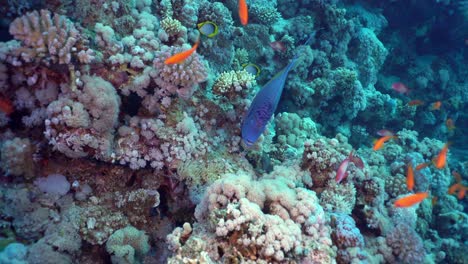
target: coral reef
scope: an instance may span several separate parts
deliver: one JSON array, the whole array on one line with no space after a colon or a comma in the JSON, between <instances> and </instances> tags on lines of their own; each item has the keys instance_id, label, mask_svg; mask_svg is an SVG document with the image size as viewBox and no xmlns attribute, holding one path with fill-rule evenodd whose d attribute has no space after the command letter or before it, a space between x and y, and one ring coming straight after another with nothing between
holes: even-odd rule
<instances>
[{"instance_id":1,"label":"coral reef","mask_svg":"<svg viewBox=\"0 0 468 264\"><path fill-rule=\"evenodd\" d=\"M0 229L0 263L371 263L466 263L467 218L468 132L467 43L463 31L467 26L467 1L246 0L248 23L240 23L246 16L236 1L144 0L20 1L6 0L0 6L0 175ZM267 85L285 93L256 143L247 147L241 128L255 96ZM277 79L286 65L293 65L284 84ZM270 112L271 104L255 107L257 117ZM253 126L264 122L253 118Z\"/></svg>"}]
</instances>

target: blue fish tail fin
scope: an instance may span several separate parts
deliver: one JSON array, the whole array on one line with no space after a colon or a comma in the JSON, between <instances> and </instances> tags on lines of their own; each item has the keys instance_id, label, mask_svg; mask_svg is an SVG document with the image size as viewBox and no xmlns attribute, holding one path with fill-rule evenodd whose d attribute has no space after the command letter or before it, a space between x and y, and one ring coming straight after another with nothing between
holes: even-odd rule
<instances>
[{"instance_id":1,"label":"blue fish tail fin","mask_svg":"<svg viewBox=\"0 0 468 264\"><path fill-rule=\"evenodd\" d=\"M288 71L292 68L299 57L300 56L300 52L296 52L296 53L291 61L287 67L286 66L286 71ZM303 43L304 46L310 44L310 43L315 36L317 32L318 31L312 31L307 40Z\"/></svg>"}]
</instances>

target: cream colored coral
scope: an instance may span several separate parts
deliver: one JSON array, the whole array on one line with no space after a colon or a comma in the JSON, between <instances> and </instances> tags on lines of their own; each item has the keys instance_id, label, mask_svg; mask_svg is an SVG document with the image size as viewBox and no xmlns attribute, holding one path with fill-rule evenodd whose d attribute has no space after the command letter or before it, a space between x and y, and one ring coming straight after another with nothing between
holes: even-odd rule
<instances>
[{"instance_id":1,"label":"cream colored coral","mask_svg":"<svg viewBox=\"0 0 468 264\"><path fill-rule=\"evenodd\" d=\"M233 71L225 72L221 73L215 82L213 86L213 93L220 95L227 95L233 93L239 92L243 90L252 88L256 83L255 76L251 74L244 70L240 71Z\"/></svg>"},{"instance_id":2,"label":"cream colored coral","mask_svg":"<svg viewBox=\"0 0 468 264\"><path fill-rule=\"evenodd\" d=\"M163 30L170 35L176 35L183 30L183 25L177 20L170 17L166 17L161 21L160 25Z\"/></svg>"},{"instance_id":3,"label":"cream colored coral","mask_svg":"<svg viewBox=\"0 0 468 264\"><path fill-rule=\"evenodd\" d=\"M53 63L68 64L71 59L71 52L75 50L75 45L79 38L79 32L75 27L73 23L65 17L47 10L40 10L40 12L36 11L31 12L21 17L17 18L11 23L9 31L16 39L22 41L24 48L17 50L21 53L19 54L27 63L36 59L45 58Z\"/></svg>"}]
</instances>

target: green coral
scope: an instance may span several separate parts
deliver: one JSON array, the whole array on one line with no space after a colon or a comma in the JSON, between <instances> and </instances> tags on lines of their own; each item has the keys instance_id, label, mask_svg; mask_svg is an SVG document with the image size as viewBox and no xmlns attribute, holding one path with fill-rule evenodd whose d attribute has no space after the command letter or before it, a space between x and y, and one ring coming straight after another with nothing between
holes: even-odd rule
<instances>
[{"instance_id":1,"label":"green coral","mask_svg":"<svg viewBox=\"0 0 468 264\"><path fill-rule=\"evenodd\" d=\"M132 226L128 226L118 230L111 235L108 240L106 244L106 248L107 252L111 254L112 263L117 264L127 264L140 263L143 258L148 252L150 248L148 241L148 236L144 232L139 230Z\"/></svg>"}]
</instances>

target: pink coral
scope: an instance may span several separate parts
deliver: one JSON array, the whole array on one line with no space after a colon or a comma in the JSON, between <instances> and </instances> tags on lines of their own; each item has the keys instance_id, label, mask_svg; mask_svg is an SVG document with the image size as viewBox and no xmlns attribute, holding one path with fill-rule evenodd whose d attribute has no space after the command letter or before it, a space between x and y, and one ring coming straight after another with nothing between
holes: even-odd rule
<instances>
[{"instance_id":1,"label":"pink coral","mask_svg":"<svg viewBox=\"0 0 468 264\"><path fill-rule=\"evenodd\" d=\"M155 82L161 89L166 90L170 94L177 94L183 98L189 98L197 88L199 83L203 82L207 79L208 70L207 66L203 59L196 52L189 58L179 64L166 65L164 62L170 56L185 49L170 47L163 47L161 51L157 52L153 64L157 71L152 76Z\"/></svg>"},{"instance_id":2,"label":"pink coral","mask_svg":"<svg viewBox=\"0 0 468 264\"><path fill-rule=\"evenodd\" d=\"M22 41L24 46L17 51L24 61L29 62L36 60L41 60L47 64L51 63L66 64L70 63L72 57L72 53L79 53L77 48L81 37L79 32L73 23L64 16L45 10L41 10L40 12L34 11L16 19L11 23L9 32L13 35L15 39ZM85 58L82 56L79 58Z\"/></svg>"},{"instance_id":3,"label":"pink coral","mask_svg":"<svg viewBox=\"0 0 468 264\"><path fill-rule=\"evenodd\" d=\"M355 224L354 220L350 216L343 214L334 214L332 217L332 222L335 228L332 233L332 238L335 244L338 248L338 259L342 263L357 263L365 261L367 258L367 253L363 249L365 245L364 242L364 238Z\"/></svg>"},{"instance_id":4,"label":"pink coral","mask_svg":"<svg viewBox=\"0 0 468 264\"><path fill-rule=\"evenodd\" d=\"M57 150L72 158L83 157L90 155L102 160L106 160L110 159L114 128L117 123L120 104L120 100L113 86L108 82L99 77L93 76L82 76L83 84L82 90L71 92L64 94L57 100L51 103L47 108L47 118L45 122L46 128L45 135L51 145Z\"/></svg>"},{"instance_id":5,"label":"pink coral","mask_svg":"<svg viewBox=\"0 0 468 264\"><path fill-rule=\"evenodd\" d=\"M196 209L195 215L199 223L203 225L208 229L214 229L217 239L226 240L231 243L224 250L225 257L237 251L241 252L244 258L252 258L277 262L299 260L304 256L314 260L319 256L323 257L322 261L330 261L334 254L331 248L330 230L326 222L325 213L319 204L314 192L300 187L296 187L293 182L279 175L274 171L264 179L256 181L251 179L250 175L245 173L229 174L224 178L217 181L209 187L203 200ZM207 251L213 259L219 258L218 253ZM307 251L303 249L312 247L316 250ZM198 234L200 230L195 227L194 232Z\"/></svg>"},{"instance_id":6,"label":"pink coral","mask_svg":"<svg viewBox=\"0 0 468 264\"><path fill-rule=\"evenodd\" d=\"M422 240L416 232L406 224L399 224L391 230L387 236L386 239L387 244L392 248L393 255L395 255L398 260L404 263L413 263L422 262L424 259L426 254Z\"/></svg>"}]
</instances>

